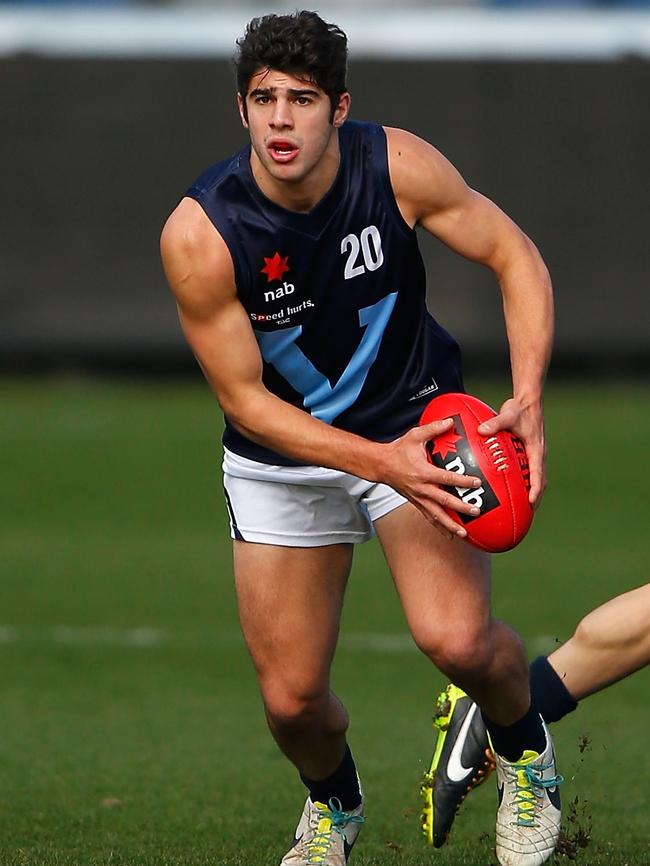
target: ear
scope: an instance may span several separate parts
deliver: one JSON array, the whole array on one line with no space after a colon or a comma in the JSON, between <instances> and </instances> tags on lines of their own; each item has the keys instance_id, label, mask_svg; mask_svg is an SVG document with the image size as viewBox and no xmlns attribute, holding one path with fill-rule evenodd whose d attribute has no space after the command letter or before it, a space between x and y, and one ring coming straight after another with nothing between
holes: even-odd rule
<instances>
[{"instance_id":1,"label":"ear","mask_svg":"<svg viewBox=\"0 0 650 866\"><path fill-rule=\"evenodd\" d=\"M240 117L242 124L244 128L248 129L248 123L246 119L245 112L245 107L240 93L237 91L237 103Z\"/></svg>"},{"instance_id":2,"label":"ear","mask_svg":"<svg viewBox=\"0 0 650 866\"><path fill-rule=\"evenodd\" d=\"M339 97L339 101L334 113L333 121L332 122L334 127L337 128L341 127L347 119L349 114L351 103L351 97L349 93L345 92Z\"/></svg>"}]
</instances>

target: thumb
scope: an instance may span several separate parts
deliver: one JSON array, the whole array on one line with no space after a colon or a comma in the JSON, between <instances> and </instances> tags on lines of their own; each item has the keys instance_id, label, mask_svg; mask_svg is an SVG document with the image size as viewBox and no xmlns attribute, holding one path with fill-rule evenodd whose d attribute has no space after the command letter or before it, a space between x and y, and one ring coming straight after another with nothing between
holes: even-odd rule
<instances>
[{"instance_id":1,"label":"thumb","mask_svg":"<svg viewBox=\"0 0 650 866\"><path fill-rule=\"evenodd\" d=\"M497 420L498 416L495 417L478 425L477 432L481 435L490 435L497 432L500 429L497 424Z\"/></svg>"},{"instance_id":2,"label":"thumb","mask_svg":"<svg viewBox=\"0 0 650 866\"><path fill-rule=\"evenodd\" d=\"M477 428L477 432L481 435L491 435L503 430L510 429L516 421L516 413L506 410L483 422Z\"/></svg>"}]
</instances>

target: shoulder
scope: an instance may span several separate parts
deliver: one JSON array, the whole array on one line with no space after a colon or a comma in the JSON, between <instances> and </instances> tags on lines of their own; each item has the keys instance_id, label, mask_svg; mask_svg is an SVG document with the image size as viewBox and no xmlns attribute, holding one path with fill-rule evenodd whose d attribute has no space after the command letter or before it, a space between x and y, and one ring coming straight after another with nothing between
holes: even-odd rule
<instances>
[{"instance_id":1,"label":"shoulder","mask_svg":"<svg viewBox=\"0 0 650 866\"><path fill-rule=\"evenodd\" d=\"M402 129L385 127L389 173L395 197L406 221L412 225L431 212L449 207L467 188L459 173L444 155L430 143L412 133Z\"/></svg>"},{"instance_id":2,"label":"shoulder","mask_svg":"<svg viewBox=\"0 0 650 866\"><path fill-rule=\"evenodd\" d=\"M442 153L431 144L413 133L403 129L388 127L383 127L386 137L389 162L391 163L391 168L407 176L417 171L441 169L446 161Z\"/></svg>"},{"instance_id":3,"label":"shoulder","mask_svg":"<svg viewBox=\"0 0 650 866\"><path fill-rule=\"evenodd\" d=\"M200 174L188 189L188 194L194 198L201 199L206 196L213 195L227 190L229 179L238 177L241 173L242 169L249 157L251 148L247 147L229 157L210 166Z\"/></svg>"},{"instance_id":4,"label":"shoulder","mask_svg":"<svg viewBox=\"0 0 650 866\"><path fill-rule=\"evenodd\" d=\"M358 152L360 156L364 153L381 164L385 163L386 155L386 132L383 126L373 122L348 119L339 130L339 139L342 148Z\"/></svg>"},{"instance_id":5,"label":"shoulder","mask_svg":"<svg viewBox=\"0 0 650 866\"><path fill-rule=\"evenodd\" d=\"M191 265L193 269L202 272L217 272L231 261L230 253L223 239L198 202L185 196L166 221L161 234L161 251L165 265L169 264L173 267L183 264Z\"/></svg>"},{"instance_id":6,"label":"shoulder","mask_svg":"<svg viewBox=\"0 0 650 866\"><path fill-rule=\"evenodd\" d=\"M205 306L212 306L219 297L236 292L231 254L225 242L198 202L186 196L179 204L166 221L161 234L160 247L164 269L172 291L182 307L199 310Z\"/></svg>"}]
</instances>

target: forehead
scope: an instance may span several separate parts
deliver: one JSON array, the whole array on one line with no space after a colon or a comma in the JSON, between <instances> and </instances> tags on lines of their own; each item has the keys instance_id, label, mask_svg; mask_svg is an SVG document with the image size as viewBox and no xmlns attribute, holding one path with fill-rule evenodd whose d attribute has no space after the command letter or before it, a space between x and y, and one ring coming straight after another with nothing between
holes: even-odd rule
<instances>
[{"instance_id":1,"label":"forehead","mask_svg":"<svg viewBox=\"0 0 650 866\"><path fill-rule=\"evenodd\" d=\"M257 70L251 77L248 87L248 92L260 88L268 89L273 88L277 90L298 90L307 88L322 94L325 93L313 80L306 72L303 76L265 67Z\"/></svg>"}]
</instances>

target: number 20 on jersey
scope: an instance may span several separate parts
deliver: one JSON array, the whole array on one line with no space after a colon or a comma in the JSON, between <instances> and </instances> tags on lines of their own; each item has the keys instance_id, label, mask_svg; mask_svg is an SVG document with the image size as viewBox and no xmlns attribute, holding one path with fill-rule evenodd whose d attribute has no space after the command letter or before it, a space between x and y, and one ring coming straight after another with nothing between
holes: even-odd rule
<instances>
[{"instance_id":1,"label":"number 20 on jersey","mask_svg":"<svg viewBox=\"0 0 650 866\"><path fill-rule=\"evenodd\" d=\"M363 229L360 235L349 234L341 241L341 255L347 254L344 272L344 276L347 281L368 271L374 271L382 266L384 259L380 233L376 226L372 225Z\"/></svg>"}]
</instances>

